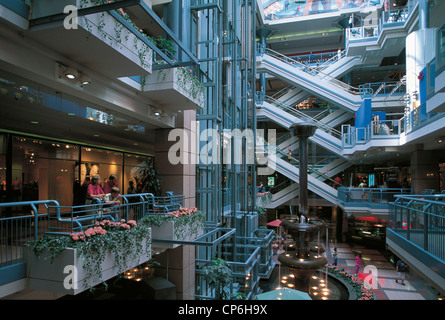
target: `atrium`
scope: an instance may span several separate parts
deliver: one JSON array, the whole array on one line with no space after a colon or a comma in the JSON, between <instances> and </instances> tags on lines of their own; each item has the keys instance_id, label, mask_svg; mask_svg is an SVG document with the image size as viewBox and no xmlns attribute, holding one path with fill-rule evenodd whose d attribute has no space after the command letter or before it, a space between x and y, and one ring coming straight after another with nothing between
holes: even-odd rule
<instances>
[{"instance_id":1,"label":"atrium","mask_svg":"<svg viewBox=\"0 0 445 320\"><path fill-rule=\"evenodd\" d=\"M0 0L0 300L101 300L128 299L192 301L225 300L443 300L445 290L445 1L427 0Z\"/></svg>"}]
</instances>

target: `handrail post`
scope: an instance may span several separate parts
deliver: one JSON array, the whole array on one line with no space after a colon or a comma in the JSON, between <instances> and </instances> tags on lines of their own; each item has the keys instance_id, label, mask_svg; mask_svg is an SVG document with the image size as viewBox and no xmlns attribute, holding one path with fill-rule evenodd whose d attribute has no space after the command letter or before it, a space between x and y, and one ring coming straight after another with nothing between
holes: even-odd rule
<instances>
[{"instance_id":1,"label":"handrail post","mask_svg":"<svg viewBox=\"0 0 445 320\"><path fill-rule=\"evenodd\" d=\"M33 202L31 205L32 209L33 207L34 213L34 240L37 240L38 238L38 211ZM48 222L49 224L49 221Z\"/></svg>"}]
</instances>

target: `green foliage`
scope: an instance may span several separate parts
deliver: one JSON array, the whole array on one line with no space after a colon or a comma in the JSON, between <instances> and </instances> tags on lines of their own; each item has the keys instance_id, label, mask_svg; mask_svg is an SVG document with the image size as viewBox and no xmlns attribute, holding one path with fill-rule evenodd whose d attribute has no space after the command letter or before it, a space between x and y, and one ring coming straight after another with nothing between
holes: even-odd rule
<instances>
[{"instance_id":1,"label":"green foliage","mask_svg":"<svg viewBox=\"0 0 445 320\"><path fill-rule=\"evenodd\" d=\"M146 193L151 193L155 196L162 196L162 190L161 185L162 179L159 174L159 173L154 167L153 162L153 158L143 162L140 166L138 173L134 178L137 184L139 183L143 186L141 192Z\"/></svg>"},{"instance_id":2,"label":"green foliage","mask_svg":"<svg viewBox=\"0 0 445 320\"><path fill-rule=\"evenodd\" d=\"M102 280L102 265L108 252L114 255L114 262L113 269L118 273L124 272L126 268L126 261L130 259L139 261L141 252L143 252L142 242L146 240L146 253L149 255L151 248L150 228L144 224L139 224L131 229L117 229L109 230L104 234L99 234L89 237L84 240L73 240L73 238L68 236L47 234L35 241L27 243L28 246L32 246L34 254L41 259L45 253L44 259L49 259L52 264L62 251L69 248L77 250L81 258L83 267L86 272L86 277L83 284L87 287L89 279L98 280Z\"/></svg>"},{"instance_id":3,"label":"green foliage","mask_svg":"<svg viewBox=\"0 0 445 320\"><path fill-rule=\"evenodd\" d=\"M331 274L338 278L342 279L352 287L357 296L357 300L374 300L374 296L373 291L365 287L364 281L342 269L335 266L328 266L327 270Z\"/></svg>"},{"instance_id":4,"label":"green foliage","mask_svg":"<svg viewBox=\"0 0 445 320\"><path fill-rule=\"evenodd\" d=\"M217 300L226 299L230 298L230 292L228 292L227 287L232 283L233 279L233 273L224 259L216 258L202 268L202 271L207 282L210 287L215 290L215 297Z\"/></svg>"},{"instance_id":5,"label":"green foliage","mask_svg":"<svg viewBox=\"0 0 445 320\"><path fill-rule=\"evenodd\" d=\"M177 214L169 213L171 214L155 214L145 215L141 220L141 222L149 226L158 226L162 225L165 221L174 221L175 225L175 235L178 240L183 240L198 236L200 231L204 229L205 221L205 214L200 210L196 210L196 212L181 214L179 214L180 209ZM195 209L185 209L184 207L184 212Z\"/></svg>"},{"instance_id":6,"label":"green foliage","mask_svg":"<svg viewBox=\"0 0 445 320\"><path fill-rule=\"evenodd\" d=\"M263 218L266 214L266 209L260 206L257 206L256 205L255 210L257 213L259 218Z\"/></svg>"}]
</instances>

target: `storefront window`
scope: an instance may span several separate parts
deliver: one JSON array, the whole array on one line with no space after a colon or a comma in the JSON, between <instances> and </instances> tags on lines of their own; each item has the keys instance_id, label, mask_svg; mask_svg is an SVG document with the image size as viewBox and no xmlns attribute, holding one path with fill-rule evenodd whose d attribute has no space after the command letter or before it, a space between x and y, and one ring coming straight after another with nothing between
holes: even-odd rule
<instances>
[{"instance_id":1,"label":"storefront window","mask_svg":"<svg viewBox=\"0 0 445 320\"><path fill-rule=\"evenodd\" d=\"M92 176L97 175L101 177L103 188L110 175L116 175L118 179L118 184L121 194L127 194L130 180L137 186L136 179L140 174L140 170L154 165L152 157L142 155L126 154L117 151L94 148L29 137L16 136L5 134L0 136L0 162L1 202L13 202L43 200L57 200L61 206L81 205L85 204L86 194L86 189L91 180ZM7 147L11 141L12 149Z\"/></svg>"},{"instance_id":2,"label":"storefront window","mask_svg":"<svg viewBox=\"0 0 445 320\"><path fill-rule=\"evenodd\" d=\"M61 205L71 205L73 200L74 168L79 156L78 147L70 144L52 142L39 139L14 136L12 140L12 199L9 201L29 201L43 199L57 199Z\"/></svg>"}]
</instances>

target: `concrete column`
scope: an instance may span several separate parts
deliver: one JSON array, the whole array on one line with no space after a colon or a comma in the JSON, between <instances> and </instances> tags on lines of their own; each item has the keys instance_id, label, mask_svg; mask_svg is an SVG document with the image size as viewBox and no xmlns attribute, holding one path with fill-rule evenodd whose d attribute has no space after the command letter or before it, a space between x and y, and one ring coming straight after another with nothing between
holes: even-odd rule
<instances>
[{"instance_id":1,"label":"concrete column","mask_svg":"<svg viewBox=\"0 0 445 320\"><path fill-rule=\"evenodd\" d=\"M316 129L316 126L310 123L296 123L291 126L290 129L293 134L299 138L299 214L304 215L307 219L309 211L308 206L308 165L308 138L313 135Z\"/></svg>"},{"instance_id":2,"label":"concrete column","mask_svg":"<svg viewBox=\"0 0 445 320\"><path fill-rule=\"evenodd\" d=\"M176 194L181 194L185 196L184 207L195 207L195 162L192 157L196 154L192 148L192 140L196 131L192 124L196 119L196 111L183 111L177 115L175 129L183 129L183 140L168 141L168 135L172 129L162 129L156 130L156 137L155 150L156 154L155 163L156 167L162 179L162 192L172 191ZM193 300L195 292L195 269L194 265L195 257L195 246L181 246L174 249L169 249L156 257L156 261L161 262L161 267L156 269L156 274L165 278L174 284L177 289L177 299L184 300ZM183 158L185 163L172 164L169 159L169 155L174 151L170 150L173 145L176 145L180 143L185 154ZM175 150L174 157L178 153Z\"/></svg>"},{"instance_id":3,"label":"concrete column","mask_svg":"<svg viewBox=\"0 0 445 320\"><path fill-rule=\"evenodd\" d=\"M193 158L196 154L196 150L192 150L192 140L196 132L193 124L196 120L196 112L187 110L177 114L175 128L183 131L183 140L168 141L168 135L172 129L160 129L156 130L156 135L155 152L156 156L155 160L156 168L162 178L162 192L172 191L176 194L180 194L185 196L184 207L191 207L195 206L195 162ZM172 151L172 146L181 143L180 150L184 152L183 162L176 164L172 164L169 158L169 154L173 157L178 156L176 151Z\"/></svg>"},{"instance_id":4,"label":"concrete column","mask_svg":"<svg viewBox=\"0 0 445 320\"><path fill-rule=\"evenodd\" d=\"M429 150L423 150L423 146L416 146L416 150L412 153L411 158L411 187L414 194L419 194L425 189L434 189L439 192L439 163L435 151Z\"/></svg>"}]
</instances>

